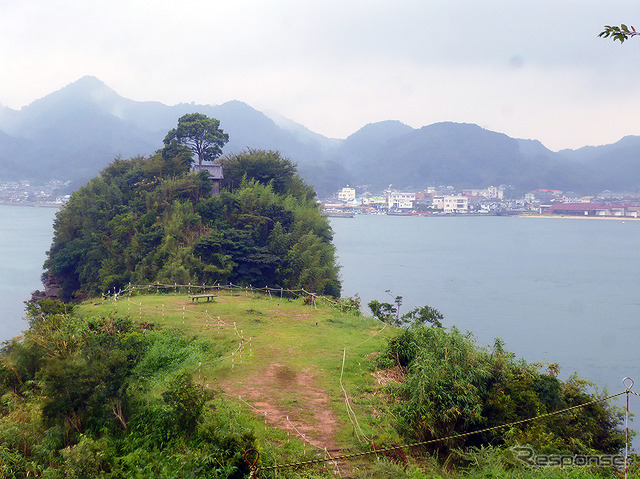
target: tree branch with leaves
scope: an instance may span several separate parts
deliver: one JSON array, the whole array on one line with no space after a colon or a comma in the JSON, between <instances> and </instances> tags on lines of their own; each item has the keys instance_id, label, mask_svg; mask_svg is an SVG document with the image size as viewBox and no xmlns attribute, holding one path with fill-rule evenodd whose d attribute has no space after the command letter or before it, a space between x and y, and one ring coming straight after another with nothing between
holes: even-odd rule
<instances>
[{"instance_id":1,"label":"tree branch with leaves","mask_svg":"<svg viewBox=\"0 0 640 479\"><path fill-rule=\"evenodd\" d=\"M622 43L627 40L636 35L640 35L633 26L628 26L624 24L619 25L621 26L605 26L604 29L598 36L602 38L610 38L615 41L619 41Z\"/></svg>"}]
</instances>

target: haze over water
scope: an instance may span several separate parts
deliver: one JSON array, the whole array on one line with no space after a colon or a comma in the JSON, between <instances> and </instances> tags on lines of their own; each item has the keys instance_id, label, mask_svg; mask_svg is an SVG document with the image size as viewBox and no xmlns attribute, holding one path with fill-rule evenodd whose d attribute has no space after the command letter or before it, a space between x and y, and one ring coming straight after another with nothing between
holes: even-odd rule
<instances>
[{"instance_id":1,"label":"haze over water","mask_svg":"<svg viewBox=\"0 0 640 479\"><path fill-rule=\"evenodd\" d=\"M30 298L30 293L37 289L44 289L40 279L42 272L42 266L51 243L53 228L53 221L57 208L8 206L0 205L0 343L22 333L20 332L29 326L23 319L24 311L24 301Z\"/></svg>"},{"instance_id":2,"label":"haze over water","mask_svg":"<svg viewBox=\"0 0 640 479\"><path fill-rule=\"evenodd\" d=\"M372 298L391 303L396 295L404 296L401 312L427 304L440 310L445 316L444 326L473 332L480 345L492 345L496 336L505 340L507 349L529 361L558 362L563 380L575 372L614 393L624 390L621 380L628 375L640 380L637 352L640 334L640 221L501 217L429 217L357 216L353 219L333 218L334 240L342 267L343 295L360 294L364 307Z\"/></svg>"}]
</instances>

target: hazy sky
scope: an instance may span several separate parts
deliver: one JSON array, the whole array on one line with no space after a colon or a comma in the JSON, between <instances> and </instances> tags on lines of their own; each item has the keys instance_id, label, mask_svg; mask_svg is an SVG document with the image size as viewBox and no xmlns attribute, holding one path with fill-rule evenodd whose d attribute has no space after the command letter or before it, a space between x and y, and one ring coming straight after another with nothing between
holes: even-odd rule
<instances>
[{"instance_id":1,"label":"hazy sky","mask_svg":"<svg viewBox=\"0 0 640 479\"><path fill-rule=\"evenodd\" d=\"M0 0L0 104L18 109L86 75L95 75L123 96L139 101L154 100L171 105L182 102L217 104L237 98L264 112L274 111L329 137L344 138L369 122L397 119L417 128L440 121L470 122L513 137L538 139L553 150L611 143L628 134L640 135L640 123L635 115L640 106L640 38L622 44L596 37L606 23L640 25L640 0L321 0L171 0Z\"/></svg>"}]
</instances>

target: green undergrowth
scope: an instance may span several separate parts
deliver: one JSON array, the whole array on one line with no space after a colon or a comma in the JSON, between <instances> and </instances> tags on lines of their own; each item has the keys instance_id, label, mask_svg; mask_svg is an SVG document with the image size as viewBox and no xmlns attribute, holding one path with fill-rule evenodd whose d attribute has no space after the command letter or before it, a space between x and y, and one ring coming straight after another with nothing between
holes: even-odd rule
<instances>
[{"instance_id":1,"label":"green undergrowth","mask_svg":"<svg viewBox=\"0 0 640 479\"><path fill-rule=\"evenodd\" d=\"M177 292L133 295L87 301L70 310L52 302L30 307L30 327L23 339L6 344L0 356L0 477L94 478L248 477L251 461L260 468L258 477L269 478L462 478L620 477L612 468L581 467L549 468L531 467L517 460L506 441L514 437L539 438L550 433L536 427L494 436L480 446L453 442L445 449L406 448L406 456L381 452L344 457L371 451L370 442L380 447L416 441L409 435L420 430L426 439L432 428L447 428L450 422L425 422L425 418L447 402L441 397L415 418L401 415L402 402L413 384L411 360L433 371L428 376L454 376L479 389L484 373L469 377L447 371L474 360L480 369L500 352L500 368L493 373L510 388L502 389L513 395L526 393L514 386L526 379L547 396L555 390L538 387L554 383L547 376L537 387L535 367L511 359L499 344L492 352L476 348L454 329L449 333L442 329L400 329L319 298L316 304L257 293L221 291L213 300L196 302L187 294ZM295 419L297 429L263 414L266 404ZM491 414L515 414L503 397ZM327 417L336 417L335 424L319 441L317 435ZM436 349L416 355L418 341L428 341ZM415 384L431 395L440 385L425 386L423 378ZM282 467L330 457L338 460ZM422 429L406 426L417 418ZM537 396L521 396L534 405ZM628 477L639 477L634 464ZM300 433L315 438L305 443ZM332 451L320 447L325 440ZM582 400L577 389L572 397Z\"/></svg>"}]
</instances>

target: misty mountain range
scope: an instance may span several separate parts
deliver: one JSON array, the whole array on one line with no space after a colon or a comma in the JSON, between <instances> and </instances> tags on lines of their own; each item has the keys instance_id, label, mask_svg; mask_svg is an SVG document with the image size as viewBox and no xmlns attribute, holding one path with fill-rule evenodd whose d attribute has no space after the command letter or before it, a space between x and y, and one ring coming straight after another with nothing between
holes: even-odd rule
<instances>
[{"instance_id":1,"label":"misty mountain range","mask_svg":"<svg viewBox=\"0 0 640 479\"><path fill-rule=\"evenodd\" d=\"M251 148L279 150L297 164L301 174L323 197L347 185L370 185L372 192L392 185L398 189L421 189L431 185L453 185L456 189L506 184L521 192L539 188L570 190L583 194L592 194L603 190L640 191L640 136L628 136L610 145L552 152L538 141L517 139L470 124L454 123L438 123L415 129L396 120L368 124L344 140L327 138L287 119L273 119L240 101L231 101L217 106L182 103L171 107L158 102L140 102L123 98L94 76L83 78L17 111L0 105L0 181L27 179L42 181L54 179L71 180L73 187L78 187L96 174L117 156L127 158L138 155L149 156L162 147L165 134L176 126L178 118L187 113L198 112L219 119L230 140L224 149L225 155Z\"/></svg>"}]
</instances>

